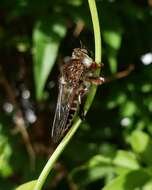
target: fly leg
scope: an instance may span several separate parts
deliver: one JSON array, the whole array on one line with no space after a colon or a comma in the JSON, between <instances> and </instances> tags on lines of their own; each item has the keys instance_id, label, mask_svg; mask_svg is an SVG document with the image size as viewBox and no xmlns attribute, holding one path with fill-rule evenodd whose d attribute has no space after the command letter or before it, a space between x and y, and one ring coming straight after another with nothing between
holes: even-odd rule
<instances>
[{"instance_id":1,"label":"fly leg","mask_svg":"<svg viewBox=\"0 0 152 190\"><path fill-rule=\"evenodd\" d=\"M79 93L78 99L79 107L79 115L82 120L86 119L85 118L85 114L84 109L83 110L84 104L82 103L82 99L87 92L88 92L88 88L86 86L85 88L80 90Z\"/></svg>"},{"instance_id":2,"label":"fly leg","mask_svg":"<svg viewBox=\"0 0 152 190\"><path fill-rule=\"evenodd\" d=\"M91 65L91 69L95 70L103 67L105 65L103 63L99 64L95 62L94 61Z\"/></svg>"},{"instance_id":3,"label":"fly leg","mask_svg":"<svg viewBox=\"0 0 152 190\"><path fill-rule=\"evenodd\" d=\"M94 77L90 76L92 77L88 77L84 80L87 82L90 82L91 84L100 85L104 83L105 81L106 80L102 77Z\"/></svg>"},{"instance_id":4,"label":"fly leg","mask_svg":"<svg viewBox=\"0 0 152 190\"><path fill-rule=\"evenodd\" d=\"M93 76L93 73L92 72L88 72L86 76L85 76L83 80L91 84L100 85L104 83L105 81L106 80L102 77L97 77ZM95 61L91 64L90 68L93 70L95 70L103 67L105 65L103 63L99 64L98 65Z\"/></svg>"}]
</instances>

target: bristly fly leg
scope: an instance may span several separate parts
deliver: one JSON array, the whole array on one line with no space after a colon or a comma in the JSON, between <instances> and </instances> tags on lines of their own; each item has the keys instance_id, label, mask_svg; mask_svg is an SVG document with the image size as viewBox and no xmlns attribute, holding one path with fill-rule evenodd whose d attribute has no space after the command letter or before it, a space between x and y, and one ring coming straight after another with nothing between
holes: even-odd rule
<instances>
[{"instance_id":1,"label":"bristly fly leg","mask_svg":"<svg viewBox=\"0 0 152 190\"><path fill-rule=\"evenodd\" d=\"M82 103L82 99L84 95L88 92L88 88L86 86L85 88L80 90L79 93L78 99L79 105L79 115L82 120L85 120L85 114L86 116L84 109L83 110L84 105ZM103 77L93 77L91 76L84 79L85 82L88 82L92 84L99 85L103 84L105 80L104 79Z\"/></svg>"},{"instance_id":2,"label":"bristly fly leg","mask_svg":"<svg viewBox=\"0 0 152 190\"><path fill-rule=\"evenodd\" d=\"M79 105L79 118L80 116L81 120L85 120L85 114L83 106L84 108L84 106L82 102L82 99L88 91L88 90L87 86L86 88L80 90L79 93L78 99Z\"/></svg>"},{"instance_id":3,"label":"bristly fly leg","mask_svg":"<svg viewBox=\"0 0 152 190\"><path fill-rule=\"evenodd\" d=\"M100 85L104 83L105 81L106 80L102 77L89 77L85 79L86 81L92 83L90 84Z\"/></svg>"},{"instance_id":4,"label":"bristly fly leg","mask_svg":"<svg viewBox=\"0 0 152 190\"><path fill-rule=\"evenodd\" d=\"M91 69L95 70L103 67L105 65L103 63L99 64L95 62L94 61L91 65Z\"/></svg>"}]
</instances>

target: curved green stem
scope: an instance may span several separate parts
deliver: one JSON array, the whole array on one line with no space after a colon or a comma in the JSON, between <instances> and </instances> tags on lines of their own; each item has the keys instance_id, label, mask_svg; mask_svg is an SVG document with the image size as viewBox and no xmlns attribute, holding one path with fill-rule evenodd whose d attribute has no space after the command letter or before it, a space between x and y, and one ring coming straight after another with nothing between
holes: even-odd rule
<instances>
[{"instance_id":1,"label":"curved green stem","mask_svg":"<svg viewBox=\"0 0 152 190\"><path fill-rule=\"evenodd\" d=\"M102 62L101 61L102 50L101 41L100 25L99 22L98 14L95 2L95 0L88 0L90 10L92 19L94 33L95 47L95 61L98 63Z\"/></svg>"},{"instance_id":2,"label":"curved green stem","mask_svg":"<svg viewBox=\"0 0 152 190\"><path fill-rule=\"evenodd\" d=\"M92 19L94 33L95 47L95 59L96 63L101 63L102 57L101 59L102 53L101 39L100 26L99 21L98 14L95 2L95 0L88 0L90 10ZM92 103L96 93L97 87L96 85L92 85L91 89L86 101L84 108L85 113L87 113ZM96 72L97 77L100 73L100 69L99 68Z\"/></svg>"},{"instance_id":3,"label":"curved green stem","mask_svg":"<svg viewBox=\"0 0 152 190\"><path fill-rule=\"evenodd\" d=\"M66 146L69 142L72 137L73 136L80 125L81 121L80 118L76 118L76 119L74 122L74 123L68 132L58 146L46 164L41 173L39 177L35 186L34 190L41 190L44 183L45 183L46 179L52 168L54 164L60 155L63 151ZM100 29L97 11L95 0L88 0L90 10L93 24L94 35L95 41L95 60L97 63L101 63L101 40ZM85 113L87 113L91 105L95 95L97 87L93 85L88 96L84 109L85 111ZM97 70L96 73L98 76L101 70Z\"/></svg>"}]
</instances>

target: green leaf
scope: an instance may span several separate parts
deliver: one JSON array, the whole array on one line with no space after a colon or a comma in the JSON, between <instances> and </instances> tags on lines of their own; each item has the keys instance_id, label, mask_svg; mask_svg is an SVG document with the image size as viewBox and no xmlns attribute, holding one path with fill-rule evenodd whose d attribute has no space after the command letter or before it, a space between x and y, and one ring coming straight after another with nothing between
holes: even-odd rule
<instances>
[{"instance_id":1,"label":"green leaf","mask_svg":"<svg viewBox=\"0 0 152 190\"><path fill-rule=\"evenodd\" d=\"M116 73L117 69L117 57L116 53L112 52L114 53L109 53L108 59L110 66L111 71L112 73Z\"/></svg>"},{"instance_id":2,"label":"green leaf","mask_svg":"<svg viewBox=\"0 0 152 190\"><path fill-rule=\"evenodd\" d=\"M122 150L118 150L116 155L114 159L113 158L113 163L118 166L119 166L132 169L138 169L139 167L138 161L136 159L135 155L131 152L126 151Z\"/></svg>"},{"instance_id":3,"label":"green leaf","mask_svg":"<svg viewBox=\"0 0 152 190\"><path fill-rule=\"evenodd\" d=\"M143 188L143 190L152 190L152 181L150 181L147 183L146 184Z\"/></svg>"},{"instance_id":4,"label":"green leaf","mask_svg":"<svg viewBox=\"0 0 152 190\"><path fill-rule=\"evenodd\" d=\"M109 46L115 50L118 50L119 49L121 44L122 36L121 32L115 31L113 31L107 30L103 32L103 36L105 41Z\"/></svg>"},{"instance_id":5,"label":"green leaf","mask_svg":"<svg viewBox=\"0 0 152 190\"><path fill-rule=\"evenodd\" d=\"M66 32L65 24L63 22L55 20L57 21L55 22L50 19L43 21L39 21L36 25L34 29L33 35L34 49L34 56L33 54L34 62L34 74L36 90L36 96L38 100L42 99L43 97L43 92L46 81L51 70L55 62L57 56L60 43L62 38L65 36Z\"/></svg>"},{"instance_id":6,"label":"green leaf","mask_svg":"<svg viewBox=\"0 0 152 190\"><path fill-rule=\"evenodd\" d=\"M135 131L131 134L130 141L132 147L135 152L140 153L144 152L147 146L147 143L148 145L150 139L148 135L144 132L136 130L137 131Z\"/></svg>"},{"instance_id":7,"label":"green leaf","mask_svg":"<svg viewBox=\"0 0 152 190\"><path fill-rule=\"evenodd\" d=\"M141 188L140 189L150 180L151 176L144 170L140 169L141 170L131 171L129 172L117 177L104 187L102 190L136 190L137 188Z\"/></svg>"},{"instance_id":8,"label":"green leaf","mask_svg":"<svg viewBox=\"0 0 152 190\"><path fill-rule=\"evenodd\" d=\"M147 163L148 164L152 165L152 140L149 136L149 135L142 131L137 130L135 131L131 134L131 135L129 139L129 141L132 147L133 151L139 154L143 162Z\"/></svg>"},{"instance_id":9,"label":"green leaf","mask_svg":"<svg viewBox=\"0 0 152 190\"><path fill-rule=\"evenodd\" d=\"M101 155L97 155L92 158L85 164L80 166L73 170L70 176L75 182L80 184L82 186L86 185L96 180L104 177L108 174L113 170L113 166L111 164L111 158L105 157Z\"/></svg>"},{"instance_id":10,"label":"green leaf","mask_svg":"<svg viewBox=\"0 0 152 190\"><path fill-rule=\"evenodd\" d=\"M89 168L90 166L90 168L95 166L104 165L108 164L108 165L112 163L112 162L111 158L100 155L98 155L94 156L87 164Z\"/></svg>"},{"instance_id":11,"label":"green leaf","mask_svg":"<svg viewBox=\"0 0 152 190\"><path fill-rule=\"evenodd\" d=\"M71 176L70 176L74 182L80 184L78 185L84 186L90 183L107 176L109 173L110 175L113 170L113 167L108 165L103 165L99 166L95 166L91 168L85 167L85 166L80 168L80 167L76 169L73 171Z\"/></svg>"},{"instance_id":12,"label":"green leaf","mask_svg":"<svg viewBox=\"0 0 152 190\"><path fill-rule=\"evenodd\" d=\"M134 154L133 153L121 150L119 150L115 156L114 158L109 157L101 155L97 155L93 157L85 164L73 170L72 174L71 172L71 178L72 176L73 180L81 184L81 185L85 185L96 180L101 178L106 177L111 174L118 173L125 174L123 173L128 173L128 171L138 169L139 167L139 165Z\"/></svg>"},{"instance_id":13,"label":"green leaf","mask_svg":"<svg viewBox=\"0 0 152 190\"><path fill-rule=\"evenodd\" d=\"M127 101L126 104L125 102L121 108L121 115L124 117L128 117L133 116L133 113L134 115L137 111L137 108L134 102L132 101Z\"/></svg>"},{"instance_id":14,"label":"green leaf","mask_svg":"<svg viewBox=\"0 0 152 190\"><path fill-rule=\"evenodd\" d=\"M109 30L105 30L103 33L104 40L108 46L108 59L110 66L111 72L114 73L117 71L117 53L121 45L122 37L122 32L118 31Z\"/></svg>"},{"instance_id":15,"label":"green leaf","mask_svg":"<svg viewBox=\"0 0 152 190\"><path fill-rule=\"evenodd\" d=\"M72 0L67 0L67 3L73 5L74 6L78 6L82 5L82 0L74 0L70 1Z\"/></svg>"},{"instance_id":16,"label":"green leaf","mask_svg":"<svg viewBox=\"0 0 152 190\"><path fill-rule=\"evenodd\" d=\"M34 190L35 185L37 181L38 180L34 180L29 182L28 182L21 185L14 190Z\"/></svg>"},{"instance_id":17,"label":"green leaf","mask_svg":"<svg viewBox=\"0 0 152 190\"><path fill-rule=\"evenodd\" d=\"M10 159L12 154L12 150L10 145L8 141L8 138L3 134L2 130L2 126L0 123L0 175L4 176L2 177L7 177L11 175L13 171L12 172L12 168L10 164Z\"/></svg>"}]
</instances>

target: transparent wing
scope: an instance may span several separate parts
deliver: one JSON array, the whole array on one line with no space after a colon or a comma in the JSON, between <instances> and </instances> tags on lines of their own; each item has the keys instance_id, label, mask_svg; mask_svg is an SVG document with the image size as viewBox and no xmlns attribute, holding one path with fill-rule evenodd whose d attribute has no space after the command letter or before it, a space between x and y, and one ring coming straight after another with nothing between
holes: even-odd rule
<instances>
[{"instance_id":1,"label":"transparent wing","mask_svg":"<svg viewBox=\"0 0 152 190\"><path fill-rule=\"evenodd\" d=\"M69 114L70 108L70 98L72 91L73 90L69 88L67 83L63 82L63 77L61 77L59 81L59 93L58 97L56 110L55 114L54 119L52 130L52 133L53 141L56 142L62 137L64 132L65 132L66 128L67 119Z\"/></svg>"}]
</instances>

